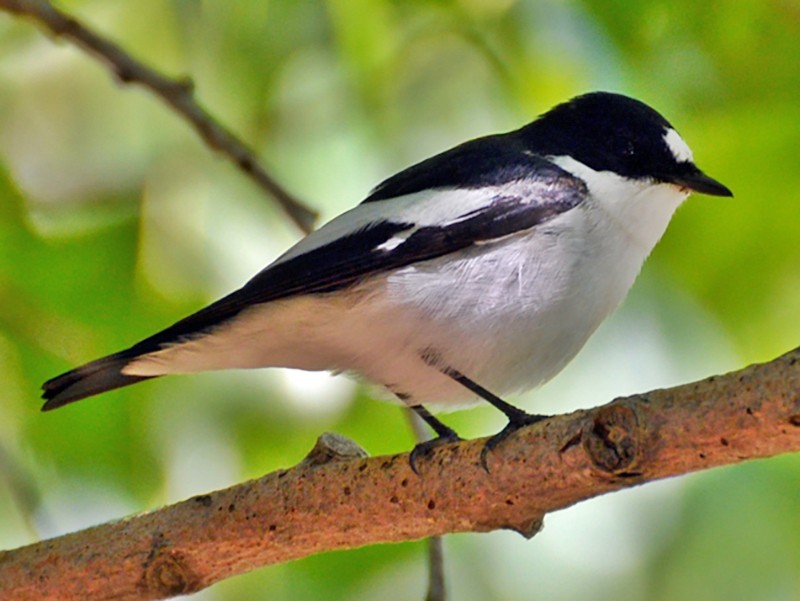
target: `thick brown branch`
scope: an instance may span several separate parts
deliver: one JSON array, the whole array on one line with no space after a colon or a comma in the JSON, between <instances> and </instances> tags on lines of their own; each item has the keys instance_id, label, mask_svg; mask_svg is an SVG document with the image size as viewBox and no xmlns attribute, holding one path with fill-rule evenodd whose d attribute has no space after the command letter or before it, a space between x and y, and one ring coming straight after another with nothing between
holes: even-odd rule
<instances>
[{"instance_id":1,"label":"thick brown branch","mask_svg":"<svg viewBox=\"0 0 800 601\"><path fill-rule=\"evenodd\" d=\"M193 83L189 78L172 79L157 72L138 61L116 44L94 32L75 18L51 5L47 0L0 0L0 9L29 17L42 25L55 35L69 40L107 64L121 83L138 83L162 99L190 124L210 148L214 149L229 159L260 187L274 198L298 227L306 233L310 232L316 219L316 213L304 206L271 177L259 163L253 152L231 132L224 127L195 100Z\"/></svg>"},{"instance_id":2,"label":"thick brown branch","mask_svg":"<svg viewBox=\"0 0 800 601\"><path fill-rule=\"evenodd\" d=\"M325 444L297 467L154 511L0 554L0 599L155 599L198 590L234 574L323 551L355 547L382 542L411 540L445 533L509 528L531 537L538 529L544 514L608 492L657 479L800 449L800 348L773 361L695 383L621 399L595 409L554 417L519 431L491 453L488 474L481 466L479 457L484 440L466 441L437 449L418 476L410 470L407 454L366 459L355 449Z\"/></svg>"}]
</instances>

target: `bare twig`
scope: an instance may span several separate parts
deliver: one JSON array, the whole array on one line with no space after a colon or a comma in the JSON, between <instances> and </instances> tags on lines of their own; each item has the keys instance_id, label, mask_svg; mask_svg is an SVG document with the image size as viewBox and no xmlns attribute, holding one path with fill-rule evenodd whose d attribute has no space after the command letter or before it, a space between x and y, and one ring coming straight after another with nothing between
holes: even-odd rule
<instances>
[{"instance_id":1,"label":"bare twig","mask_svg":"<svg viewBox=\"0 0 800 601\"><path fill-rule=\"evenodd\" d=\"M229 159L235 164L262 189L274 198L297 226L304 232L311 232L317 215L295 198L271 177L259 163L254 153L230 131L222 125L195 100L193 82L188 78L172 79L161 74L138 61L116 44L96 33L72 16L56 8L46 0L0 0L0 10L29 17L58 37L64 37L98 58L110 68L120 82L127 84L136 83L148 89L170 106L192 126L208 146Z\"/></svg>"},{"instance_id":2,"label":"bare twig","mask_svg":"<svg viewBox=\"0 0 800 601\"><path fill-rule=\"evenodd\" d=\"M0 554L0 597L4 599L77 600L110 599L133 600L162 598L195 591L238 573L319 552L385 542L410 540L460 531L482 532L506 527L529 537L537 532L545 514L595 496L661 478L800 449L800 352L799 348L771 362L686 385L623 398L596 409L557 416L518 431L490 454L490 474L481 467L480 455L485 439L461 442L437 448L417 476L409 467L408 454L362 459L359 452L315 451L315 459L234 487L193 498L162 509Z\"/></svg>"},{"instance_id":3,"label":"bare twig","mask_svg":"<svg viewBox=\"0 0 800 601\"><path fill-rule=\"evenodd\" d=\"M444 559L443 536L435 536L428 539L428 554L429 578L428 589L426 593L425 601L445 601L447 597L446 581L444 571Z\"/></svg>"},{"instance_id":4,"label":"bare twig","mask_svg":"<svg viewBox=\"0 0 800 601\"><path fill-rule=\"evenodd\" d=\"M428 557L428 587L424 601L445 601L447 597L444 567L445 560L442 537L437 535L428 539L427 551ZM428 440L430 436L426 426L414 411L408 410L407 414L411 428L416 440L420 442Z\"/></svg>"}]
</instances>

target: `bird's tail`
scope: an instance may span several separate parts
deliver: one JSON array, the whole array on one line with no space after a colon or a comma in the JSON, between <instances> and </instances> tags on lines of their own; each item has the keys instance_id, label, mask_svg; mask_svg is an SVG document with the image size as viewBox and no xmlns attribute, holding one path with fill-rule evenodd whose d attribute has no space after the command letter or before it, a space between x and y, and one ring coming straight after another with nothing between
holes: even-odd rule
<instances>
[{"instance_id":1,"label":"bird's tail","mask_svg":"<svg viewBox=\"0 0 800 601\"><path fill-rule=\"evenodd\" d=\"M123 351L96 360L74 369L49 380L42 385L43 392L42 396L46 401L42 407L42 411L49 411L96 394L130 385L156 376L123 375L122 370L132 359L130 351Z\"/></svg>"},{"instance_id":2,"label":"bird's tail","mask_svg":"<svg viewBox=\"0 0 800 601\"><path fill-rule=\"evenodd\" d=\"M124 350L93 361L47 381L43 385L43 397L46 401L42 408L43 411L48 411L93 395L130 385L159 375L130 375L123 373L124 368L135 360L173 345L188 341L198 337L237 315L253 301L243 294L241 290L233 293Z\"/></svg>"}]
</instances>

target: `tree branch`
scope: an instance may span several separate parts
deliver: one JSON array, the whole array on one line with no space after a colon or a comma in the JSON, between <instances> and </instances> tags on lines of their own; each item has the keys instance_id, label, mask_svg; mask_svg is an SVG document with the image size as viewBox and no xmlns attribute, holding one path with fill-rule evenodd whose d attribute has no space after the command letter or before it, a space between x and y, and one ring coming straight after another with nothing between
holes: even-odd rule
<instances>
[{"instance_id":1,"label":"tree branch","mask_svg":"<svg viewBox=\"0 0 800 601\"><path fill-rule=\"evenodd\" d=\"M136 60L118 45L94 32L74 17L56 8L46 0L0 0L0 10L29 17L58 37L67 39L96 57L107 65L121 83L128 84L135 83L147 88L171 107L193 127L207 145L229 159L263 190L273 197L297 226L305 233L312 231L317 215L295 198L267 173L251 150L231 132L223 126L195 100L193 81L186 77L175 79L164 76Z\"/></svg>"},{"instance_id":2,"label":"tree branch","mask_svg":"<svg viewBox=\"0 0 800 601\"><path fill-rule=\"evenodd\" d=\"M605 493L678 474L800 450L800 348L772 361L694 383L623 398L601 407L554 417L519 431L490 454L488 474L480 465L480 452L486 439L461 442L436 449L417 477L409 467L408 454L367 458L347 443L323 444L298 466L147 513L0 554L0 599L78 600L107 599L155 599L196 591L236 574L315 553L384 542L412 540L452 532L484 532L500 528L513 529L528 537L535 535L547 513Z\"/></svg>"}]
</instances>

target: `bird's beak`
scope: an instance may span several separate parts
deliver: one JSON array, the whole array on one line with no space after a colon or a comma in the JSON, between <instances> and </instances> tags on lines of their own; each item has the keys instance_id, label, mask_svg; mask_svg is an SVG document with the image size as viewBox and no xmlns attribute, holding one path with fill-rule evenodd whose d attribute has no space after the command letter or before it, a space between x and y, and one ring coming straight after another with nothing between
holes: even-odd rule
<instances>
[{"instance_id":1,"label":"bird's beak","mask_svg":"<svg viewBox=\"0 0 800 601\"><path fill-rule=\"evenodd\" d=\"M670 183L692 191L708 195L732 197L733 195L732 191L724 185L716 180L708 176L698 169L695 168L689 173L670 178Z\"/></svg>"}]
</instances>

